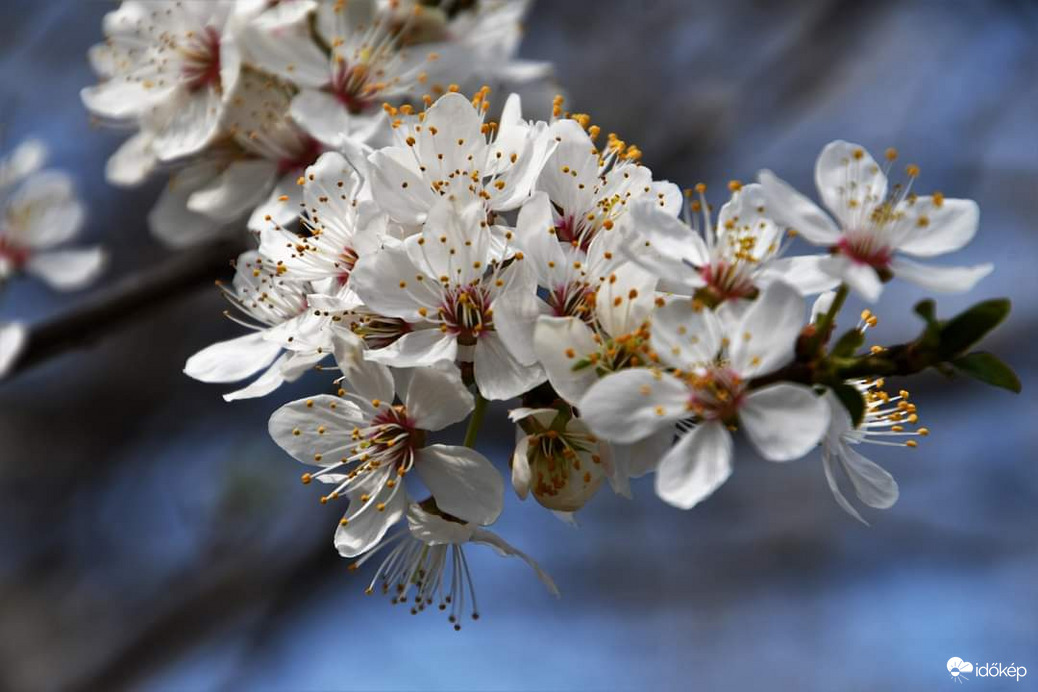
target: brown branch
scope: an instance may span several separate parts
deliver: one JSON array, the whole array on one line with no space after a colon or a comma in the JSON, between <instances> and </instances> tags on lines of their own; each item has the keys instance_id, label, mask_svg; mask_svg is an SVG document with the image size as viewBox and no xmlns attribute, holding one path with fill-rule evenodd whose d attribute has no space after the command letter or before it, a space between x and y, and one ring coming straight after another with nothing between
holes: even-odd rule
<instances>
[{"instance_id":1,"label":"brown branch","mask_svg":"<svg viewBox=\"0 0 1038 692\"><path fill-rule=\"evenodd\" d=\"M204 283L218 278L226 273L231 261L246 248L243 238L221 240L179 252L158 265L138 272L122 279L109 288L99 292L66 314L31 327L24 350L9 372L9 377L33 367L67 351L88 346L135 319L158 307L188 294Z\"/></svg>"}]
</instances>

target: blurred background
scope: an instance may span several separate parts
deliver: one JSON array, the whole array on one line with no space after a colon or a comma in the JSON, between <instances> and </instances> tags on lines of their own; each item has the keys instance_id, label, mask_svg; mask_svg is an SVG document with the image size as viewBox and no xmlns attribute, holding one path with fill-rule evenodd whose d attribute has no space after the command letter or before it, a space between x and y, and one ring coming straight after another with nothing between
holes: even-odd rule
<instances>
[{"instance_id":1,"label":"blurred background","mask_svg":"<svg viewBox=\"0 0 1038 692\"><path fill-rule=\"evenodd\" d=\"M986 297L1012 296L1014 314L985 344L1016 368L1025 386L1019 397L969 381L920 376L909 387L932 434L916 450L868 448L901 483L901 501L863 527L836 507L816 455L785 466L740 456L732 480L695 512L675 511L654 498L650 478L636 483L636 503L600 493L579 516L580 528L567 527L534 504L509 497L497 531L539 560L558 582L564 599L554 601L521 563L471 548L483 618L455 634L437 611L415 616L363 593L367 572L349 573L330 542L338 514L298 481L300 469L267 438L266 419L278 404L325 388L325 377L313 375L262 400L225 404L221 387L196 383L180 373L186 358L206 344L238 334L217 291L207 284L87 348L59 357L0 385L0 690L81 689L748 689L799 690L944 689L949 657L1030 667L1021 683L977 680L985 689L1026 689L1038 685L1038 407L1035 400L1038 232L1038 6L1029 2L640 1L542 2L530 14L522 55L554 62L571 107L641 148L657 178L712 184L718 203L728 178L750 179L765 165L808 192L816 154L831 138L851 139L877 152L891 145L922 168L919 188L980 201L982 229L971 246L947 263L995 262L997 271L968 296L937 297L944 316ZM113 2L2 0L0 88L5 150L26 136L42 137L54 147L52 164L75 174L91 213L83 242L104 242L113 259L104 284L156 264L170 254L148 236L144 220L162 182L130 192L105 185L102 166L122 136L91 127L77 92L94 81L85 56ZM63 297L27 280L11 286L0 305L0 319L43 320L73 308L90 293ZM923 292L899 282L883 294L874 342L912 338L920 327L910 308ZM511 435L498 409L481 436L482 449L504 467Z\"/></svg>"}]
</instances>

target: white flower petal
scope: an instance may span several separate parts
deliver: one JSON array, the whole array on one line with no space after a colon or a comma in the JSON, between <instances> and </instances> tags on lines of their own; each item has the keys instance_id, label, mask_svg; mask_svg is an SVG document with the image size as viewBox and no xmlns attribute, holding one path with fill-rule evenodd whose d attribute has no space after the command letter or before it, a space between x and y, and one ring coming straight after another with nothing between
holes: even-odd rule
<instances>
[{"instance_id":1,"label":"white flower petal","mask_svg":"<svg viewBox=\"0 0 1038 692\"><path fill-rule=\"evenodd\" d=\"M656 471L655 486L657 495L666 502L681 509L690 509L708 497L730 477L732 470L732 437L720 422L707 422L699 425L680 439L661 460Z\"/></svg>"},{"instance_id":2,"label":"white flower petal","mask_svg":"<svg viewBox=\"0 0 1038 692\"><path fill-rule=\"evenodd\" d=\"M376 202L396 220L405 224L419 224L425 221L428 211L436 201L436 196L422 178L416 166L412 152L400 148L388 147L374 152L369 156L371 193Z\"/></svg>"},{"instance_id":3,"label":"white flower petal","mask_svg":"<svg viewBox=\"0 0 1038 692\"><path fill-rule=\"evenodd\" d=\"M528 454L530 439L528 435L523 434L521 429L517 428L518 438L516 446L511 458L511 479L512 485L518 497L524 501L527 497L531 486L532 472L529 465Z\"/></svg>"},{"instance_id":4,"label":"white flower petal","mask_svg":"<svg viewBox=\"0 0 1038 692\"><path fill-rule=\"evenodd\" d=\"M506 400L518 396L546 380L546 375L540 365L522 365L510 352L499 335L493 331L481 334L475 347L473 361L475 382L482 396L490 400Z\"/></svg>"},{"instance_id":5,"label":"white flower petal","mask_svg":"<svg viewBox=\"0 0 1038 692\"><path fill-rule=\"evenodd\" d=\"M471 542L490 545L501 555L506 557L511 556L519 557L533 569L538 578L554 596L559 597L560 593L552 578L527 554L513 547L497 535L487 530L478 528L473 531Z\"/></svg>"},{"instance_id":6,"label":"white flower petal","mask_svg":"<svg viewBox=\"0 0 1038 692\"><path fill-rule=\"evenodd\" d=\"M453 362L441 361L435 365L412 370L406 389L406 395L404 399L409 415L420 429L434 431L465 420L474 407L474 397L462 381L460 372Z\"/></svg>"},{"instance_id":7,"label":"white flower petal","mask_svg":"<svg viewBox=\"0 0 1038 692\"><path fill-rule=\"evenodd\" d=\"M164 103L161 108L161 115L156 116L162 120L162 128L154 134L153 149L160 160L169 161L182 158L197 153L207 146L219 133L222 112L221 96L215 88L208 87L193 94L183 87L178 87L168 102Z\"/></svg>"},{"instance_id":8,"label":"white flower petal","mask_svg":"<svg viewBox=\"0 0 1038 692\"><path fill-rule=\"evenodd\" d=\"M815 394L811 388L803 385L784 383L777 383L748 393L739 411L739 422L762 457L771 461L787 461L803 457L819 442L829 426L831 411L825 399Z\"/></svg>"},{"instance_id":9,"label":"white flower petal","mask_svg":"<svg viewBox=\"0 0 1038 692\"><path fill-rule=\"evenodd\" d=\"M285 380L282 369L290 360L291 354L283 353L254 381L242 388L223 395L223 399L228 402L262 397L276 390Z\"/></svg>"},{"instance_id":10,"label":"white flower petal","mask_svg":"<svg viewBox=\"0 0 1038 692\"><path fill-rule=\"evenodd\" d=\"M266 200L257 207L250 216L247 225L248 229L254 232L259 232L272 226L286 226L292 223L298 218L303 200L302 195L302 187L297 183L299 172L293 174L285 175L278 181Z\"/></svg>"},{"instance_id":11,"label":"white flower petal","mask_svg":"<svg viewBox=\"0 0 1038 692\"><path fill-rule=\"evenodd\" d=\"M860 522L868 526L868 521L864 519L855 507L850 502L844 494L840 487L836 474L836 465L840 463L837 458L835 453L831 452L829 448L825 447L822 454L823 464L823 468L827 483L839 507Z\"/></svg>"},{"instance_id":12,"label":"white flower petal","mask_svg":"<svg viewBox=\"0 0 1038 692\"><path fill-rule=\"evenodd\" d=\"M690 397L689 390L685 383L670 375L643 368L635 368L608 375L600 380L586 392L579 405L581 416L596 435L611 442L630 443L643 439L679 420L689 416L686 406Z\"/></svg>"},{"instance_id":13,"label":"white flower petal","mask_svg":"<svg viewBox=\"0 0 1038 692\"><path fill-rule=\"evenodd\" d=\"M764 289L748 309L730 335L729 354L733 369L743 378L769 372L787 363L792 359L797 337L804 325L805 307L803 298L793 287L781 282L774 282Z\"/></svg>"},{"instance_id":14,"label":"white flower petal","mask_svg":"<svg viewBox=\"0 0 1038 692\"><path fill-rule=\"evenodd\" d=\"M829 246L839 241L841 233L829 216L813 202L768 170L762 170L759 174L759 180L767 200L766 214L783 226L794 230L811 243Z\"/></svg>"},{"instance_id":15,"label":"white flower petal","mask_svg":"<svg viewBox=\"0 0 1038 692\"><path fill-rule=\"evenodd\" d=\"M363 504L358 497L351 497L349 510L345 516L347 523L339 525L335 534L334 543L340 555L344 557L355 557L369 550L379 542L390 528L396 524L407 510L408 502L406 491L402 483L397 483L391 488L382 483L376 494Z\"/></svg>"},{"instance_id":16,"label":"white flower petal","mask_svg":"<svg viewBox=\"0 0 1038 692\"><path fill-rule=\"evenodd\" d=\"M883 284L875 269L869 265L857 262L843 255L835 255L821 259L818 265L822 271L831 275L847 285L858 295L868 302L876 302L883 291Z\"/></svg>"},{"instance_id":17,"label":"white flower petal","mask_svg":"<svg viewBox=\"0 0 1038 692\"><path fill-rule=\"evenodd\" d=\"M108 160L106 164L105 175L107 182L115 186L126 187L132 187L142 184L150 174L154 171L158 161L151 146L153 137L150 133L142 131L128 138Z\"/></svg>"},{"instance_id":18,"label":"white flower petal","mask_svg":"<svg viewBox=\"0 0 1038 692\"><path fill-rule=\"evenodd\" d=\"M629 262L617 267L597 290L595 305L595 313L601 326L607 334L617 336L636 330L647 318L655 305L655 290L658 279L644 268Z\"/></svg>"},{"instance_id":19,"label":"white flower petal","mask_svg":"<svg viewBox=\"0 0 1038 692\"><path fill-rule=\"evenodd\" d=\"M380 314L399 318L412 322L420 322L423 318L419 311L423 306L433 315L440 302L441 293L436 281L414 265L407 250L402 247L387 247L378 252L360 258L350 276L350 285L369 309Z\"/></svg>"},{"instance_id":20,"label":"white flower petal","mask_svg":"<svg viewBox=\"0 0 1038 692\"><path fill-rule=\"evenodd\" d=\"M19 323L0 324L0 378L4 377L20 356L26 343L28 334L24 326Z\"/></svg>"},{"instance_id":21,"label":"white flower petal","mask_svg":"<svg viewBox=\"0 0 1038 692\"><path fill-rule=\"evenodd\" d=\"M689 298L674 298L654 313L651 328L651 341L654 349L665 364L677 369L690 370L714 362L719 354L723 336L722 323L713 312L699 305Z\"/></svg>"},{"instance_id":22,"label":"white flower petal","mask_svg":"<svg viewBox=\"0 0 1038 692\"><path fill-rule=\"evenodd\" d=\"M443 333L438 329L424 329L406 334L384 348L366 351L366 358L373 361L403 368L428 366L443 360L454 361L457 353L457 341L454 335Z\"/></svg>"},{"instance_id":23,"label":"white flower petal","mask_svg":"<svg viewBox=\"0 0 1038 692\"><path fill-rule=\"evenodd\" d=\"M332 341L335 360L352 392L368 399L376 399L392 402L394 395L394 380L387 365L364 359L365 350L362 340L350 332L337 332Z\"/></svg>"},{"instance_id":24,"label":"white flower petal","mask_svg":"<svg viewBox=\"0 0 1038 692\"><path fill-rule=\"evenodd\" d=\"M270 365L281 351L280 345L265 340L263 332L254 332L237 338L213 344L190 357L186 364L183 372L194 379L204 382L232 382L241 380Z\"/></svg>"},{"instance_id":25,"label":"white flower petal","mask_svg":"<svg viewBox=\"0 0 1038 692\"><path fill-rule=\"evenodd\" d=\"M355 142L367 142L376 136L383 127L388 128L385 112L380 108L368 114L351 114L332 94L312 89L305 89L293 98L290 108L290 115L294 121L316 139L329 146L339 147L347 140Z\"/></svg>"},{"instance_id":26,"label":"white flower petal","mask_svg":"<svg viewBox=\"0 0 1038 692\"><path fill-rule=\"evenodd\" d=\"M887 179L881 168L862 146L844 141L838 140L827 145L820 154L815 167L815 182L823 202L846 229L855 227L861 217L885 199L887 190Z\"/></svg>"},{"instance_id":27,"label":"white flower petal","mask_svg":"<svg viewBox=\"0 0 1038 692\"><path fill-rule=\"evenodd\" d=\"M973 200L957 199L943 199L939 207L935 205L932 197L924 196L916 199L914 203L904 208L909 215L906 221L913 226L906 238L897 244L897 250L919 257L931 257L959 250L969 243L975 235L979 224L979 206ZM920 225L918 221L925 217L926 221L925 225Z\"/></svg>"},{"instance_id":28,"label":"white flower petal","mask_svg":"<svg viewBox=\"0 0 1038 692\"><path fill-rule=\"evenodd\" d=\"M966 267L951 267L927 265L911 261L904 258L897 257L891 263L890 268L895 276L930 290L941 292L958 293L969 291L981 280L993 271L993 265L989 263Z\"/></svg>"},{"instance_id":29,"label":"white flower petal","mask_svg":"<svg viewBox=\"0 0 1038 692\"><path fill-rule=\"evenodd\" d=\"M291 456L302 463L323 467L336 465L343 456L348 456L356 443L351 436L356 426L365 425L364 414L354 402L330 395L320 395L291 402L280 407L271 416L268 423L268 431L275 443Z\"/></svg>"},{"instance_id":30,"label":"white flower petal","mask_svg":"<svg viewBox=\"0 0 1038 692\"><path fill-rule=\"evenodd\" d=\"M449 544L460 545L469 541L473 534L474 528L471 524L448 520L440 516L424 511L417 503L412 503L407 509L407 521L410 532L413 537L428 545L444 545Z\"/></svg>"},{"instance_id":31,"label":"white flower petal","mask_svg":"<svg viewBox=\"0 0 1038 692\"><path fill-rule=\"evenodd\" d=\"M756 277L758 285L765 286L774 281L782 281L794 287L803 295L812 295L835 288L841 280L822 270L823 262L829 258L825 255L809 255L803 256L786 257L773 260L766 265Z\"/></svg>"},{"instance_id":32,"label":"white flower petal","mask_svg":"<svg viewBox=\"0 0 1038 692\"><path fill-rule=\"evenodd\" d=\"M709 253L705 243L698 233L668 212L660 208L657 202L651 199L640 199L632 203L629 213L631 228L647 243L663 256L680 260L697 267L709 264ZM687 272L694 273L694 269L687 267ZM677 280L683 277L667 277Z\"/></svg>"},{"instance_id":33,"label":"white flower petal","mask_svg":"<svg viewBox=\"0 0 1038 692\"><path fill-rule=\"evenodd\" d=\"M598 379L593 367L588 366L574 371L574 365L598 349L591 328L580 319L573 317L551 317L543 316L537 320L534 336L534 348L538 359L544 368L551 385L562 398L572 404L577 404L586 392Z\"/></svg>"},{"instance_id":34,"label":"white flower petal","mask_svg":"<svg viewBox=\"0 0 1038 692\"><path fill-rule=\"evenodd\" d=\"M842 466L853 486L859 499L868 506L879 509L885 509L894 505L899 497L899 491L897 483L891 474L881 467L856 451L849 445L843 444L837 453Z\"/></svg>"},{"instance_id":35,"label":"white flower petal","mask_svg":"<svg viewBox=\"0 0 1038 692\"><path fill-rule=\"evenodd\" d=\"M500 514L503 506L504 483L500 474L486 458L474 450L466 447L442 445L431 445L419 451L414 465L423 482L433 495L440 509L465 521L486 525L493 523Z\"/></svg>"},{"instance_id":36,"label":"white flower petal","mask_svg":"<svg viewBox=\"0 0 1038 692\"><path fill-rule=\"evenodd\" d=\"M277 179L277 168L276 163L262 160L246 160L232 163L222 174L212 180L208 184L192 193L187 199L187 209L220 222L230 222L239 218L259 204Z\"/></svg>"},{"instance_id":37,"label":"white flower petal","mask_svg":"<svg viewBox=\"0 0 1038 692\"><path fill-rule=\"evenodd\" d=\"M53 288L64 291L75 290L85 287L101 273L106 263L106 254L100 247L72 250L60 250L38 254L31 257L26 267L28 272L39 277Z\"/></svg>"}]
</instances>

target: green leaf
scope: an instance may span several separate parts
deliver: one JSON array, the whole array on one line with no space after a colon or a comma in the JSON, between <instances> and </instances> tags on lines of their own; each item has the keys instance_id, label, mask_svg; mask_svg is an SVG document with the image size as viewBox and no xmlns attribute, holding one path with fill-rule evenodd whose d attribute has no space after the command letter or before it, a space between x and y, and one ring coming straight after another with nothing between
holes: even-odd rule
<instances>
[{"instance_id":1,"label":"green leaf","mask_svg":"<svg viewBox=\"0 0 1038 692\"><path fill-rule=\"evenodd\" d=\"M1009 299L1004 298L984 301L975 305L943 324L940 329L940 354L946 360L963 353L977 343L1007 317L1012 306Z\"/></svg>"},{"instance_id":2,"label":"green leaf","mask_svg":"<svg viewBox=\"0 0 1038 692\"><path fill-rule=\"evenodd\" d=\"M865 401L860 391L854 386L844 383L830 386L832 390L849 414L853 424L856 427L861 424L865 413Z\"/></svg>"},{"instance_id":3,"label":"green leaf","mask_svg":"<svg viewBox=\"0 0 1038 692\"><path fill-rule=\"evenodd\" d=\"M936 307L935 302L931 299L927 299L916 304L914 311L924 319L926 326L922 335L919 340L920 346L927 349L936 348L939 342L941 325L939 321L936 317Z\"/></svg>"},{"instance_id":4,"label":"green leaf","mask_svg":"<svg viewBox=\"0 0 1038 692\"><path fill-rule=\"evenodd\" d=\"M853 356L864 343L864 333L857 329L851 329L844 333L834 345L831 351L831 355L838 358L845 358Z\"/></svg>"},{"instance_id":5,"label":"green leaf","mask_svg":"<svg viewBox=\"0 0 1038 692\"><path fill-rule=\"evenodd\" d=\"M927 299L915 304L914 311L921 316L928 325L936 324L937 320L935 312L935 302L931 299Z\"/></svg>"},{"instance_id":6,"label":"green leaf","mask_svg":"<svg viewBox=\"0 0 1038 692\"><path fill-rule=\"evenodd\" d=\"M1017 393L1021 392L1022 386L1017 375L1008 365L992 354L985 352L975 352L951 360L952 365L961 372L987 384Z\"/></svg>"}]
</instances>

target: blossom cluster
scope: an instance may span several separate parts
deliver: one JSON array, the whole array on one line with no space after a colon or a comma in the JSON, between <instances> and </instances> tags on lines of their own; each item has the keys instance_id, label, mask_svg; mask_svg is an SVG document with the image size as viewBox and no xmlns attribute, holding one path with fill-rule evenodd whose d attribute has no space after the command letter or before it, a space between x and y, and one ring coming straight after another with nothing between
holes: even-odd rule
<instances>
[{"instance_id":1,"label":"blossom cluster","mask_svg":"<svg viewBox=\"0 0 1038 692\"><path fill-rule=\"evenodd\" d=\"M528 0L485 0L477 3L406 0L127 0L104 18L105 42L92 47L89 57L100 82L81 91L82 102L99 123L133 132L107 163L106 178L114 185L132 188L157 175L169 175L169 183L148 217L152 234L172 248L195 244L244 224L258 233L269 219L290 224L301 200L296 178L325 151L340 151L361 157L385 139L383 103L415 100L444 93L449 85L505 84L526 89L542 88L551 82L550 65L514 59Z\"/></svg>"},{"instance_id":2,"label":"blossom cluster","mask_svg":"<svg viewBox=\"0 0 1038 692\"><path fill-rule=\"evenodd\" d=\"M0 293L11 279L22 275L37 278L56 291L70 291L83 288L103 271L106 256L101 248L57 248L73 239L81 230L85 217L85 208L78 196L72 178L65 172L43 168L50 152L40 140L26 140L0 161ZM0 378L6 374L23 351L27 338L26 326L18 322L0 323Z\"/></svg>"},{"instance_id":3,"label":"blossom cluster","mask_svg":"<svg viewBox=\"0 0 1038 692\"><path fill-rule=\"evenodd\" d=\"M888 391L886 378L934 367L1016 390L1020 383L1000 360L968 350L1008 313L1008 302L988 301L951 320L937 320L932 301L916 306L927 327L915 342L864 349L865 334L878 320L868 309L834 335L849 293L874 303L889 280L902 279L935 291L968 291L993 267L950 267L918 262L964 248L977 231L980 212L973 201L916 193L917 166L904 167L904 183L890 183L898 156L890 149L877 161L860 145L838 140L823 147L814 171L820 206L766 169L751 183L730 182L728 199L715 215L702 184L687 190L654 177L639 149L593 124L589 115L565 112L562 99L498 97L488 84L544 85L550 67L513 59L525 2L413 2L390 0L125 2L105 19L106 42L90 53L102 81L82 94L96 117L137 130L109 162L108 178L119 185L140 183L154 171L172 171L170 184L150 216L154 233L179 246L244 223L255 242L236 259L234 280L221 287L244 334L205 348L186 361L185 373L204 382L239 383L227 401L265 396L311 372L326 373L322 390L276 409L268 424L277 446L307 467L301 481L323 487L320 503L342 507L333 544L354 570L379 557L367 591L381 590L416 613L436 604L455 626L479 615L465 545L481 544L522 560L556 596L557 586L535 561L490 530L503 510L507 480L474 445L489 402L504 402L516 434L507 475L513 491L567 521L604 489L631 498L633 478L652 474L657 497L687 510L708 499L733 472L734 436L742 434L765 460L790 463L820 448L823 472L839 506L864 523L851 497L870 508L889 508L899 496L894 477L858 451L866 444L914 447L928 434L906 390ZM462 444L436 443L433 436L467 422Z\"/></svg>"},{"instance_id":4,"label":"blossom cluster","mask_svg":"<svg viewBox=\"0 0 1038 692\"><path fill-rule=\"evenodd\" d=\"M273 414L268 428L276 444L311 469L302 480L327 485L320 502L346 504L333 539L339 552L359 565L388 550L371 583L419 611L437 600L455 624L474 595L462 545L468 541L489 543L505 554L523 556L554 592L555 586L533 561L486 530L502 512L504 485L500 472L472 446L488 400L508 402L517 437L509 468L513 491L568 520L604 486L629 498L632 478L653 473L658 497L685 510L708 498L732 473L733 431L742 431L763 458L780 463L800 458L821 446L825 474L840 506L864 522L841 488L847 482L863 505L880 508L892 506L899 490L891 475L856 450L863 442L912 447L927 433L905 391L887 393L882 377L850 377L831 386L795 375L790 367L823 351L848 291L874 301L884 282L899 277L939 290L966 291L992 267L934 268L903 257L932 257L964 247L978 229L974 202L912 193L909 184L887 188L894 152L882 167L860 146L838 140L824 148L815 170L820 195L831 216L766 170L755 184L730 183L730 198L714 218L702 186L684 192L640 164L641 152L613 135L604 138L586 115L564 113L560 98L549 121L524 119L518 96L509 96L498 121L487 120L488 89L469 97L449 92L424 109L387 107L392 141L358 161L327 151L299 178L302 200L292 226L272 217L260 231L258 246L239 257L233 286L223 288L251 332L205 349L188 360L186 373L202 381L227 382L257 377L227 399L262 396L313 368L334 373L333 390L287 404ZM430 434L469 419L464 445L431 444ZM793 234L821 247L817 254L790 255ZM877 318L866 310L851 331L859 343ZM861 400L861 412L845 403L848 388Z\"/></svg>"}]
</instances>

